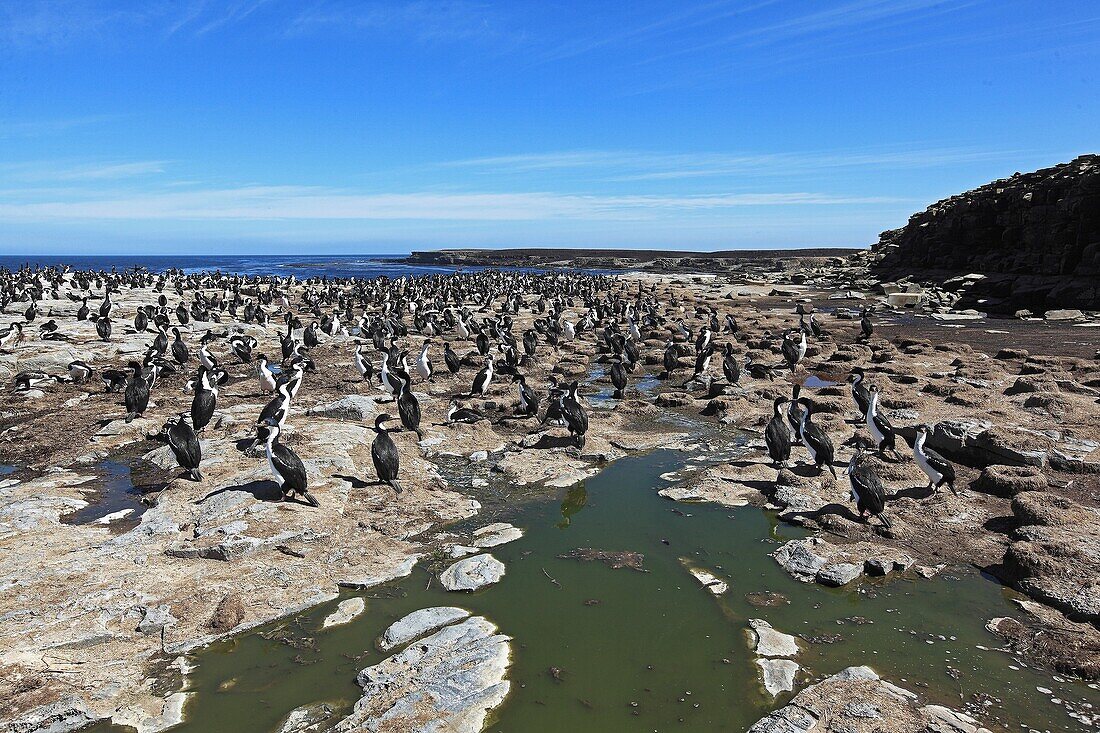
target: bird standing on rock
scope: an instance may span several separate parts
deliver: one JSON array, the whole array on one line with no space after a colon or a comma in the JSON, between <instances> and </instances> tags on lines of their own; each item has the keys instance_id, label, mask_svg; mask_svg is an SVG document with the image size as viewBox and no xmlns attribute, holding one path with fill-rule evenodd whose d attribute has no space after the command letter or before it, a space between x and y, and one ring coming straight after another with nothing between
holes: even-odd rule
<instances>
[{"instance_id":1,"label":"bird standing on rock","mask_svg":"<svg viewBox=\"0 0 1100 733\"><path fill-rule=\"evenodd\" d=\"M871 466L864 462L863 448L859 447L851 458L846 471L849 477L852 490L852 497L856 504L861 520L866 521L867 515L877 516L884 526L888 528L892 525L884 513L885 503L885 489L880 478Z\"/></svg>"},{"instance_id":2,"label":"bird standing on rock","mask_svg":"<svg viewBox=\"0 0 1100 733\"><path fill-rule=\"evenodd\" d=\"M218 389L211 383L209 374L205 369L201 369L191 407L191 420L195 430L201 432L209 423L215 409L218 396Z\"/></svg>"},{"instance_id":3,"label":"bird standing on rock","mask_svg":"<svg viewBox=\"0 0 1100 733\"><path fill-rule=\"evenodd\" d=\"M486 396L494 375L494 363L492 354L487 354L485 366L478 372L473 381L470 394L472 396Z\"/></svg>"},{"instance_id":4,"label":"bird standing on rock","mask_svg":"<svg viewBox=\"0 0 1100 733\"><path fill-rule=\"evenodd\" d=\"M128 365L132 373L126 387L124 401L127 412L126 421L128 423L140 416L147 410L149 401L149 385L142 374L142 365L135 361L130 361Z\"/></svg>"},{"instance_id":5,"label":"bird standing on rock","mask_svg":"<svg viewBox=\"0 0 1100 733\"><path fill-rule=\"evenodd\" d=\"M765 430L765 440L769 455L776 466L780 467L786 464L790 457L791 449L791 443L790 434L782 408L787 400L783 397L776 397L773 403L773 415Z\"/></svg>"},{"instance_id":6,"label":"bird standing on rock","mask_svg":"<svg viewBox=\"0 0 1100 733\"><path fill-rule=\"evenodd\" d=\"M887 418L879 412L878 408L880 392L876 384L869 387L870 400L865 417L865 421L869 431L875 441L876 449L880 453L889 450L897 456L895 435L893 427Z\"/></svg>"},{"instance_id":7,"label":"bird standing on rock","mask_svg":"<svg viewBox=\"0 0 1100 733\"><path fill-rule=\"evenodd\" d=\"M320 505L309 491L307 473L303 462L293 450L277 442L281 431L280 425L272 418L259 425L259 439L265 443L269 467L280 489L284 501L296 494L300 495L312 506L316 507Z\"/></svg>"},{"instance_id":8,"label":"bird standing on rock","mask_svg":"<svg viewBox=\"0 0 1100 733\"><path fill-rule=\"evenodd\" d=\"M933 431L931 426L925 424L917 427L917 430L913 445L914 460L929 479L929 489L937 490L945 484L949 486L954 494L958 494L954 484L956 475L953 465L934 450L925 447L926 441Z\"/></svg>"},{"instance_id":9,"label":"bird standing on rock","mask_svg":"<svg viewBox=\"0 0 1100 733\"><path fill-rule=\"evenodd\" d=\"M167 422L162 431L162 435L167 442L175 457L179 466L187 471L187 475L190 480L198 482L203 480L200 470L201 457L201 444L194 430L186 423L183 413L176 418Z\"/></svg>"},{"instance_id":10,"label":"bird standing on rock","mask_svg":"<svg viewBox=\"0 0 1100 733\"><path fill-rule=\"evenodd\" d=\"M820 471L826 467L836 479L836 471L832 464L835 452L834 446L828 434L819 426L813 423L811 419L812 404L805 398L800 398L796 401L805 408L799 427L799 437L809 453L812 460Z\"/></svg>"},{"instance_id":11,"label":"bird standing on rock","mask_svg":"<svg viewBox=\"0 0 1100 733\"><path fill-rule=\"evenodd\" d=\"M397 482L399 471L400 461L397 448L383 423L393 418L389 415L384 413L377 416L374 429L376 434L371 446L372 459L379 482L390 485L396 493L400 493L401 489Z\"/></svg>"}]
</instances>

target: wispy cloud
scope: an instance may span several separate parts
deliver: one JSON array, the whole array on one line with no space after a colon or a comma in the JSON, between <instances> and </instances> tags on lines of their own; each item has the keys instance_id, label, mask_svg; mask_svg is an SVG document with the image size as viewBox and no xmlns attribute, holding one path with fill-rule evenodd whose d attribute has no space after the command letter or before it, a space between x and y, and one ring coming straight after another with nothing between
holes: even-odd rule
<instances>
[{"instance_id":1,"label":"wispy cloud","mask_svg":"<svg viewBox=\"0 0 1100 733\"><path fill-rule=\"evenodd\" d=\"M11 201L13 192L0 191L0 198L10 202L0 204L0 219L19 221L94 220L338 220L342 219L383 220L516 221L567 219L580 220L643 220L670 215L714 214L742 207L870 205L896 203L896 199L877 197L852 197L800 192L723 193L695 196L603 196L539 192L517 193L355 193L316 187L284 186L253 186L245 187L149 193L123 193L113 196L24 201Z\"/></svg>"},{"instance_id":2,"label":"wispy cloud","mask_svg":"<svg viewBox=\"0 0 1100 733\"><path fill-rule=\"evenodd\" d=\"M465 0L412 0L405 2L335 2L331 1L316 4L296 15L287 26L286 35L293 36L323 32L330 33L400 32L419 41L442 40L463 40L496 36L502 32L500 18L491 5Z\"/></svg>"},{"instance_id":3,"label":"wispy cloud","mask_svg":"<svg viewBox=\"0 0 1100 733\"><path fill-rule=\"evenodd\" d=\"M122 162L66 164L55 162L28 162L0 164L0 170L6 179L33 182L47 182L51 181L66 182L89 182L124 179L162 173L166 166L166 161L134 161Z\"/></svg>"},{"instance_id":4,"label":"wispy cloud","mask_svg":"<svg viewBox=\"0 0 1100 733\"><path fill-rule=\"evenodd\" d=\"M116 119L115 115L89 115L89 116L54 119L30 120L0 120L0 139L7 138L36 137L51 135L67 132L74 129Z\"/></svg>"},{"instance_id":5,"label":"wispy cloud","mask_svg":"<svg viewBox=\"0 0 1100 733\"><path fill-rule=\"evenodd\" d=\"M811 174L846 168L869 168L885 170L937 167L971 162L1007 159L1020 154L1019 150L987 150L959 147L907 148L800 152L796 153L696 153L684 154L628 151L565 151L482 157L444 162L441 167L467 169L483 173L514 173L518 174L572 170L593 172L603 180L632 181L735 176L774 177Z\"/></svg>"}]
</instances>

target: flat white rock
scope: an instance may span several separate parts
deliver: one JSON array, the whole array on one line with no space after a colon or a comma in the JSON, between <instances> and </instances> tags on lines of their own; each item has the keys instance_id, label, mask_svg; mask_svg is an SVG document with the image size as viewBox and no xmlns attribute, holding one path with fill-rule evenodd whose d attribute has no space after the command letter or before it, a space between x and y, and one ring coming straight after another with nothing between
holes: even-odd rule
<instances>
[{"instance_id":1,"label":"flat white rock","mask_svg":"<svg viewBox=\"0 0 1100 733\"><path fill-rule=\"evenodd\" d=\"M365 608L365 600L361 597L353 597L340 602L335 611L324 619L322 628L327 628L338 625L346 624L364 612Z\"/></svg>"},{"instance_id":2,"label":"flat white rock","mask_svg":"<svg viewBox=\"0 0 1100 733\"><path fill-rule=\"evenodd\" d=\"M794 690L795 677L800 669L797 663L788 659L757 658L755 662L761 669L764 687L767 692L774 697L784 692L789 692Z\"/></svg>"},{"instance_id":3,"label":"flat white rock","mask_svg":"<svg viewBox=\"0 0 1100 733\"><path fill-rule=\"evenodd\" d=\"M503 703L511 685L505 678L510 661L510 638L497 633L497 627L483 617L471 617L463 622L445 627L377 664L362 670L356 679L363 689L363 695L355 705L352 714L332 728L334 733L377 733L383 731L399 731L406 733L480 733L485 724L488 712Z\"/></svg>"},{"instance_id":4,"label":"flat white rock","mask_svg":"<svg viewBox=\"0 0 1100 733\"><path fill-rule=\"evenodd\" d=\"M709 571L699 568L688 566L688 570L703 587L711 593L715 595L721 595L728 591L728 584Z\"/></svg>"},{"instance_id":5,"label":"flat white rock","mask_svg":"<svg viewBox=\"0 0 1100 733\"><path fill-rule=\"evenodd\" d=\"M464 609L456 607L432 607L412 612L390 625L384 632L378 643L379 648L384 651L388 651L443 627L470 616L470 612Z\"/></svg>"},{"instance_id":6,"label":"flat white rock","mask_svg":"<svg viewBox=\"0 0 1100 733\"><path fill-rule=\"evenodd\" d=\"M440 582L447 591L473 591L497 582L505 575L505 565L491 555L486 553L462 559L448 567L440 576Z\"/></svg>"},{"instance_id":7,"label":"flat white rock","mask_svg":"<svg viewBox=\"0 0 1100 733\"><path fill-rule=\"evenodd\" d=\"M791 635L777 631L766 621L762 619L751 619L749 623L754 643L754 652L761 657L792 657L797 655L799 650L795 638Z\"/></svg>"}]
</instances>

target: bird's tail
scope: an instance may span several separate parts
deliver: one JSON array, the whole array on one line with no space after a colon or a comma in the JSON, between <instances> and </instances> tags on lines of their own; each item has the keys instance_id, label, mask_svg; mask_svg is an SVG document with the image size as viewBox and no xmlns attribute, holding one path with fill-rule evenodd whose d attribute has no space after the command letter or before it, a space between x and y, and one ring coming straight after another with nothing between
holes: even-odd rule
<instances>
[{"instance_id":1,"label":"bird's tail","mask_svg":"<svg viewBox=\"0 0 1100 733\"><path fill-rule=\"evenodd\" d=\"M878 516L884 527L888 529L892 529L892 523L888 517L885 513L880 513Z\"/></svg>"},{"instance_id":2,"label":"bird's tail","mask_svg":"<svg viewBox=\"0 0 1100 733\"><path fill-rule=\"evenodd\" d=\"M835 481L838 477L835 468L832 464L833 463L825 463L828 468L834 479Z\"/></svg>"},{"instance_id":3,"label":"bird's tail","mask_svg":"<svg viewBox=\"0 0 1100 733\"><path fill-rule=\"evenodd\" d=\"M319 507L319 503L315 497L308 491L302 491L303 496L310 506Z\"/></svg>"},{"instance_id":4,"label":"bird's tail","mask_svg":"<svg viewBox=\"0 0 1100 733\"><path fill-rule=\"evenodd\" d=\"M189 475L190 480L198 482L204 481L201 472L198 468L190 470Z\"/></svg>"}]
</instances>

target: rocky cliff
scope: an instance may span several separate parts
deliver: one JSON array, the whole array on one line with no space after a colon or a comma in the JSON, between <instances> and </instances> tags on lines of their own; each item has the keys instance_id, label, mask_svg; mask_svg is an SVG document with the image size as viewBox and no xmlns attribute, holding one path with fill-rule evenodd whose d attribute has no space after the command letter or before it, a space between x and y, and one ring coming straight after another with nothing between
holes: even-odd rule
<instances>
[{"instance_id":1,"label":"rocky cliff","mask_svg":"<svg viewBox=\"0 0 1100 733\"><path fill-rule=\"evenodd\" d=\"M884 232L873 249L881 258L876 267L880 275L908 274L933 279L972 273L986 276L975 281L965 296L971 302L983 301L984 309L1007 310L1026 308L1040 312L1050 308L1100 309L1100 155L1083 155L1067 163L1029 173L1019 173L943 200L912 216L903 228Z\"/></svg>"}]
</instances>

